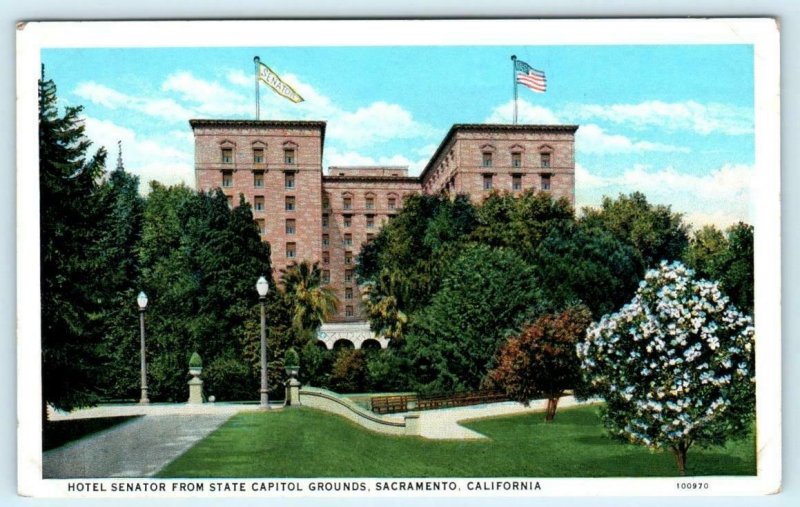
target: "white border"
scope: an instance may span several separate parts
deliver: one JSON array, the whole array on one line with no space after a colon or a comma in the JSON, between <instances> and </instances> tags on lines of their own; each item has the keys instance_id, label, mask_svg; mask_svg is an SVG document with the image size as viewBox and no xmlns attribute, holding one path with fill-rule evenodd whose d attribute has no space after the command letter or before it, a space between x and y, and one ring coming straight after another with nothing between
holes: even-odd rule
<instances>
[{"instance_id":1,"label":"white border","mask_svg":"<svg viewBox=\"0 0 800 507\"><path fill-rule=\"evenodd\" d=\"M770 19L728 19L552 20L486 20L324 21L52 22L23 24L17 30L17 161L17 207L18 407L18 485L20 494L53 497L121 496L110 493L87 495L67 492L68 481L41 479L41 423L38 392L41 370L39 337L41 333L39 294L37 91L41 49L59 47L210 47L448 45L601 45L634 44L754 44L756 159L752 195L756 249L757 381L758 474L756 478L709 477L688 479L712 484L707 492L682 493L674 490L679 479L541 479L543 490L530 495L726 495L775 493L781 488L780 366L781 362L780 151L779 43L776 22ZM481 496L476 492L461 491L454 496ZM429 493L407 493L406 496L437 496ZM136 482L103 480L97 483ZM181 493L163 496L189 496Z\"/></svg>"}]
</instances>

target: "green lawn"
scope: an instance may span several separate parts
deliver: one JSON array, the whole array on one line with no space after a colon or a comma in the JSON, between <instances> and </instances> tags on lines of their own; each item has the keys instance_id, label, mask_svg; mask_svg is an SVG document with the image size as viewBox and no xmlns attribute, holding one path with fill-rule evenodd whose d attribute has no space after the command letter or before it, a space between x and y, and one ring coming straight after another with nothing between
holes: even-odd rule
<instances>
[{"instance_id":1,"label":"green lawn","mask_svg":"<svg viewBox=\"0 0 800 507\"><path fill-rule=\"evenodd\" d=\"M619 443L605 436L596 406L559 410L553 423L545 424L541 413L471 421L467 426L491 438L484 441L433 441L415 437L390 437L370 432L340 417L307 408L295 408L269 413L243 413L236 416L161 471L161 477L464 477L566 477L677 476L674 459L671 453L652 452L642 447ZM724 448L690 449L688 457L688 475L756 475L755 439L751 436L743 440L731 442Z\"/></svg>"}]
</instances>

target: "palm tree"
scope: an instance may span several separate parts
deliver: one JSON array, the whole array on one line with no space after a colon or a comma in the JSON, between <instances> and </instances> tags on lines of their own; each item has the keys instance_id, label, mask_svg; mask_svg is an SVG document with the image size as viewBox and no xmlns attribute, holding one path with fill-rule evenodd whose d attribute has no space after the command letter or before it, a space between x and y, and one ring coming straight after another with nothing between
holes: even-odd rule
<instances>
[{"instance_id":1,"label":"palm tree","mask_svg":"<svg viewBox=\"0 0 800 507\"><path fill-rule=\"evenodd\" d=\"M377 334L398 342L402 341L408 320L407 316L401 309L406 307L407 291L400 273L383 270L378 276L376 281L365 284L362 290L362 296L372 330Z\"/></svg>"},{"instance_id":2,"label":"palm tree","mask_svg":"<svg viewBox=\"0 0 800 507\"><path fill-rule=\"evenodd\" d=\"M293 305L292 322L292 328L298 337L311 337L322 323L336 313L338 306L338 300L332 287L322 284L322 272L318 263L312 263L304 260L299 263L295 262L286 269L281 271L281 278L284 292L289 298Z\"/></svg>"}]
</instances>

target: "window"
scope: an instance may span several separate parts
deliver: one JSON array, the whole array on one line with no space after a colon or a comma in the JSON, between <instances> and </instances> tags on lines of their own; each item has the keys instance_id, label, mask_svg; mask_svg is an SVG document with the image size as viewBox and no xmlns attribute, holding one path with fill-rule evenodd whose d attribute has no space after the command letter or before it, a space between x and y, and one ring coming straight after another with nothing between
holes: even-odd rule
<instances>
[{"instance_id":1,"label":"window","mask_svg":"<svg viewBox=\"0 0 800 507\"><path fill-rule=\"evenodd\" d=\"M354 271L351 269L349 269L345 271L345 282L352 282L353 278Z\"/></svg>"},{"instance_id":2,"label":"window","mask_svg":"<svg viewBox=\"0 0 800 507\"><path fill-rule=\"evenodd\" d=\"M286 219L285 226L285 231L287 235L294 235L296 231L296 226L295 219Z\"/></svg>"},{"instance_id":3,"label":"window","mask_svg":"<svg viewBox=\"0 0 800 507\"><path fill-rule=\"evenodd\" d=\"M352 256L352 252L348 251L346 251L345 254L345 264L350 265L348 264L352 264L353 257Z\"/></svg>"},{"instance_id":4,"label":"window","mask_svg":"<svg viewBox=\"0 0 800 507\"><path fill-rule=\"evenodd\" d=\"M322 200L322 205L323 209L330 209L330 201L328 196L327 195L323 195Z\"/></svg>"},{"instance_id":5,"label":"window","mask_svg":"<svg viewBox=\"0 0 800 507\"><path fill-rule=\"evenodd\" d=\"M372 233L367 233L366 238L368 242L372 240L374 240L373 239L375 235Z\"/></svg>"},{"instance_id":6,"label":"window","mask_svg":"<svg viewBox=\"0 0 800 507\"><path fill-rule=\"evenodd\" d=\"M351 210L352 208L352 198L350 197L344 197L343 200L343 209L346 210Z\"/></svg>"},{"instance_id":7,"label":"window","mask_svg":"<svg viewBox=\"0 0 800 507\"><path fill-rule=\"evenodd\" d=\"M329 226L329 217L327 214L323 214L322 217L322 225L325 229L326 228Z\"/></svg>"},{"instance_id":8,"label":"window","mask_svg":"<svg viewBox=\"0 0 800 507\"><path fill-rule=\"evenodd\" d=\"M329 246L330 242L329 235L327 234L323 234L322 237L322 245L326 247Z\"/></svg>"},{"instance_id":9,"label":"window","mask_svg":"<svg viewBox=\"0 0 800 507\"><path fill-rule=\"evenodd\" d=\"M542 190L550 190L551 182L551 176L548 174L545 174L541 175L541 186Z\"/></svg>"},{"instance_id":10,"label":"window","mask_svg":"<svg viewBox=\"0 0 800 507\"><path fill-rule=\"evenodd\" d=\"M228 206L231 210L233 207L233 196L229 195L227 197L226 195Z\"/></svg>"},{"instance_id":11,"label":"window","mask_svg":"<svg viewBox=\"0 0 800 507\"><path fill-rule=\"evenodd\" d=\"M292 242L288 243L286 243L286 257L291 259L296 257L296 243Z\"/></svg>"},{"instance_id":12,"label":"window","mask_svg":"<svg viewBox=\"0 0 800 507\"><path fill-rule=\"evenodd\" d=\"M348 288L345 288L345 300L352 300L353 298L353 292L352 288Z\"/></svg>"},{"instance_id":13,"label":"window","mask_svg":"<svg viewBox=\"0 0 800 507\"><path fill-rule=\"evenodd\" d=\"M352 234L346 233L348 234L344 234L343 238L343 242L344 246L352 246L353 242L352 238Z\"/></svg>"},{"instance_id":14,"label":"window","mask_svg":"<svg viewBox=\"0 0 800 507\"><path fill-rule=\"evenodd\" d=\"M513 174L512 177L512 189L516 191L518 191L522 189L522 175L518 174Z\"/></svg>"},{"instance_id":15,"label":"window","mask_svg":"<svg viewBox=\"0 0 800 507\"><path fill-rule=\"evenodd\" d=\"M265 202L263 196L255 196L254 199L254 210L257 211L264 211Z\"/></svg>"},{"instance_id":16,"label":"window","mask_svg":"<svg viewBox=\"0 0 800 507\"><path fill-rule=\"evenodd\" d=\"M253 151L253 163L256 164L260 164L264 163L264 149L262 148L254 148Z\"/></svg>"},{"instance_id":17,"label":"window","mask_svg":"<svg viewBox=\"0 0 800 507\"><path fill-rule=\"evenodd\" d=\"M388 200L388 208L389 210L393 210L396 209L396 198L392 197L389 197Z\"/></svg>"},{"instance_id":18,"label":"window","mask_svg":"<svg viewBox=\"0 0 800 507\"><path fill-rule=\"evenodd\" d=\"M365 208L368 209L374 209L374 197L366 197L365 204Z\"/></svg>"},{"instance_id":19,"label":"window","mask_svg":"<svg viewBox=\"0 0 800 507\"><path fill-rule=\"evenodd\" d=\"M226 188L234 186L233 185L233 172L231 171L222 171L222 187Z\"/></svg>"},{"instance_id":20,"label":"window","mask_svg":"<svg viewBox=\"0 0 800 507\"><path fill-rule=\"evenodd\" d=\"M512 153L512 167L513 167L517 168L522 166L521 161L521 153Z\"/></svg>"},{"instance_id":21,"label":"window","mask_svg":"<svg viewBox=\"0 0 800 507\"><path fill-rule=\"evenodd\" d=\"M322 273L322 283L325 284L330 284L330 271L328 270L323 270Z\"/></svg>"},{"instance_id":22,"label":"window","mask_svg":"<svg viewBox=\"0 0 800 507\"><path fill-rule=\"evenodd\" d=\"M256 219L255 221L261 235L266 234L266 229L265 220L263 219Z\"/></svg>"},{"instance_id":23,"label":"window","mask_svg":"<svg viewBox=\"0 0 800 507\"><path fill-rule=\"evenodd\" d=\"M295 211L295 197L293 196L286 196L285 199L285 211Z\"/></svg>"},{"instance_id":24,"label":"window","mask_svg":"<svg viewBox=\"0 0 800 507\"><path fill-rule=\"evenodd\" d=\"M490 152L484 152L482 155L482 166L485 167L492 167L493 163L493 154Z\"/></svg>"},{"instance_id":25,"label":"window","mask_svg":"<svg viewBox=\"0 0 800 507\"><path fill-rule=\"evenodd\" d=\"M330 262L330 257L329 252L325 251L326 252L322 252L322 263L325 264L329 264Z\"/></svg>"},{"instance_id":26,"label":"window","mask_svg":"<svg viewBox=\"0 0 800 507\"><path fill-rule=\"evenodd\" d=\"M492 188L492 180L493 176L490 174L484 174L483 177L483 189L486 190L491 190Z\"/></svg>"},{"instance_id":27,"label":"window","mask_svg":"<svg viewBox=\"0 0 800 507\"><path fill-rule=\"evenodd\" d=\"M540 154L541 160L541 167L547 168L551 167L551 154L549 153L542 153Z\"/></svg>"},{"instance_id":28,"label":"window","mask_svg":"<svg viewBox=\"0 0 800 507\"><path fill-rule=\"evenodd\" d=\"M233 149L231 148L222 148L221 153L221 155L222 163L227 164L232 164L233 162Z\"/></svg>"},{"instance_id":29,"label":"window","mask_svg":"<svg viewBox=\"0 0 800 507\"><path fill-rule=\"evenodd\" d=\"M293 149L285 149L284 152L284 163L287 164L295 164L295 150Z\"/></svg>"},{"instance_id":30,"label":"window","mask_svg":"<svg viewBox=\"0 0 800 507\"><path fill-rule=\"evenodd\" d=\"M369 228L374 228L375 223L374 216L375 215L366 215L366 227Z\"/></svg>"},{"instance_id":31,"label":"window","mask_svg":"<svg viewBox=\"0 0 800 507\"><path fill-rule=\"evenodd\" d=\"M352 215L343 215L343 226L346 227L351 227L352 223Z\"/></svg>"},{"instance_id":32,"label":"window","mask_svg":"<svg viewBox=\"0 0 800 507\"><path fill-rule=\"evenodd\" d=\"M348 304L345 309L345 316L348 317L353 317L354 315L354 311L353 306L349 306Z\"/></svg>"},{"instance_id":33,"label":"window","mask_svg":"<svg viewBox=\"0 0 800 507\"><path fill-rule=\"evenodd\" d=\"M288 189L294 189L295 187L295 174L291 172L287 172L286 174L285 172L285 188Z\"/></svg>"},{"instance_id":34,"label":"window","mask_svg":"<svg viewBox=\"0 0 800 507\"><path fill-rule=\"evenodd\" d=\"M256 171L253 173L254 183L254 187L257 188L263 188L264 186L264 175L263 171Z\"/></svg>"}]
</instances>

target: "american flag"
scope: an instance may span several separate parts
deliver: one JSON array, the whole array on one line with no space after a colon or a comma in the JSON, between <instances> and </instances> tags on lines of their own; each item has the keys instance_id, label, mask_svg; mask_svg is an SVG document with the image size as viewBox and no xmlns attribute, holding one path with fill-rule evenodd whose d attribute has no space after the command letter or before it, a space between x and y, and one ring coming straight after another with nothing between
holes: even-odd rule
<instances>
[{"instance_id":1,"label":"american flag","mask_svg":"<svg viewBox=\"0 0 800 507\"><path fill-rule=\"evenodd\" d=\"M546 92L546 78L544 72L533 68L526 63L520 60L515 60L516 82L521 84L529 88L535 92L542 93Z\"/></svg>"}]
</instances>

